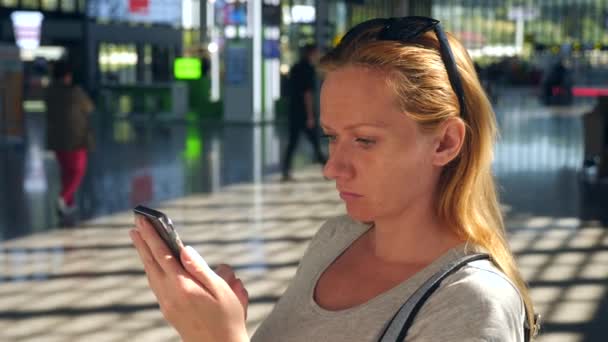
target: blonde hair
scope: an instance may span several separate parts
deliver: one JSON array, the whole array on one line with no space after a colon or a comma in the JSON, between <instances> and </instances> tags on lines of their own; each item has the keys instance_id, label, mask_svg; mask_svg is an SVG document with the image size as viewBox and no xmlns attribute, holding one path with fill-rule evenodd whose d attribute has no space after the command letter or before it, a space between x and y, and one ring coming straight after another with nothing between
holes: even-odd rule
<instances>
[{"instance_id":1,"label":"blonde hair","mask_svg":"<svg viewBox=\"0 0 608 342\"><path fill-rule=\"evenodd\" d=\"M462 118L466 126L466 137L459 156L445 167L441 174L438 188L439 200L437 211L440 218L451 223L459 236L486 249L496 264L517 287L523 300L532 336L536 335L533 304L526 285L518 269L505 237L505 230L491 167L493 156L493 146L497 136L497 125L492 107L479 81L473 63L465 49L454 37L446 32L460 75L465 95L466 117ZM439 42L435 34L431 31L416 39L415 43L371 39L382 27L368 29L346 43L341 43L321 59L321 69L327 72L351 65L374 69L387 74L387 84L396 94L403 112L417 122L425 131L432 131L447 119L460 116L459 102L451 86L444 63L439 52Z\"/></svg>"}]
</instances>

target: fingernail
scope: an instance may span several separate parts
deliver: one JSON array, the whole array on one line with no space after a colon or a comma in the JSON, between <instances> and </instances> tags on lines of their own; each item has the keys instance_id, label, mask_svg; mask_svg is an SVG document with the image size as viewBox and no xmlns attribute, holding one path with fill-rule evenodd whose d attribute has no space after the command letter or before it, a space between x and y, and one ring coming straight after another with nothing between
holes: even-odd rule
<instances>
[{"instance_id":1,"label":"fingernail","mask_svg":"<svg viewBox=\"0 0 608 342\"><path fill-rule=\"evenodd\" d=\"M191 260L196 261L201 263L206 264L206 262L203 258L195 249L190 246L186 246L185 248L187 253Z\"/></svg>"}]
</instances>

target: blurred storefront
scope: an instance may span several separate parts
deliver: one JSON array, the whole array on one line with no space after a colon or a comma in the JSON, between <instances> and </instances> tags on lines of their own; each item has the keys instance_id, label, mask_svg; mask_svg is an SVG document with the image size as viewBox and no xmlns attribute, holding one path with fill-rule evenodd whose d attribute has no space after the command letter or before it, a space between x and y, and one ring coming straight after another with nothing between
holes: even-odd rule
<instances>
[{"instance_id":1,"label":"blurred storefront","mask_svg":"<svg viewBox=\"0 0 608 342\"><path fill-rule=\"evenodd\" d=\"M443 22L446 29L454 34L465 44L473 58L484 64L500 60L512 59L507 64L518 64L517 68L521 69L540 68L544 69L563 58L574 71L578 78L577 82L586 84L603 83L607 75L608 65L608 2L596 0L562 1L539 0L517 1L475 1L457 2L446 0L433 0L431 14Z\"/></svg>"},{"instance_id":2,"label":"blurred storefront","mask_svg":"<svg viewBox=\"0 0 608 342\"><path fill-rule=\"evenodd\" d=\"M209 97L211 103L217 102L227 112L223 99L228 85L235 81L247 80L247 73L259 80L258 86L261 91L252 96L261 99L261 103L256 105L261 112L258 119L266 121L275 119L275 110L281 111L282 92L289 69L297 60L300 46L310 43L317 43L322 51L336 44L344 33L353 25L368 18L379 16L391 16L398 1L392 0L332 0L326 1L304 0L192 0L186 6L194 12L191 25L185 25L184 36L184 54L190 57L201 58L205 71L204 75L209 77L208 93L202 94ZM247 57L240 56L241 52Z\"/></svg>"},{"instance_id":3,"label":"blurred storefront","mask_svg":"<svg viewBox=\"0 0 608 342\"><path fill-rule=\"evenodd\" d=\"M608 50L608 1L553 1L541 0L519 1L470 1L457 3L446 0L432 0L432 15L443 21L446 29L454 33L470 49L477 55L490 55L523 53L524 43L537 50L561 48L568 44L571 48L590 49L598 48Z\"/></svg>"},{"instance_id":4,"label":"blurred storefront","mask_svg":"<svg viewBox=\"0 0 608 342\"><path fill-rule=\"evenodd\" d=\"M87 4L86 49L88 53L87 66L87 79L89 88L98 95L100 110L104 112L121 114L162 113L170 113L173 81L173 60L181 55L182 45L182 1L152 0L145 1L103 0L89 0Z\"/></svg>"},{"instance_id":5,"label":"blurred storefront","mask_svg":"<svg viewBox=\"0 0 608 342\"><path fill-rule=\"evenodd\" d=\"M182 1L168 0L0 0L0 77L3 81L0 92L0 227L27 227L31 230L43 229L53 221L57 177L53 153L47 153L44 134L46 122L44 99L44 88L49 84L53 61L67 59L73 67L75 82L83 86L97 103L97 111L92 114L91 121L97 136L110 135L112 141L127 141L132 138L133 128L119 120L141 113L140 119L163 113L173 116L175 105L184 93L174 91L177 86L173 76L173 60L182 53ZM94 169L99 166L93 161L89 172L94 176ZM103 153L99 145L97 153Z\"/></svg>"},{"instance_id":6,"label":"blurred storefront","mask_svg":"<svg viewBox=\"0 0 608 342\"><path fill-rule=\"evenodd\" d=\"M75 79L97 98L102 110L116 112L122 110L118 104L108 100L112 98L119 99L126 93L130 99L121 101L123 107L137 107L147 111L161 111L165 101L154 102L149 99L140 99L134 94L149 93L158 98L166 98L170 92L170 84L173 80L172 60L181 54L182 44L182 1L156 0L139 1L135 0L0 0L1 41L11 44L19 40L18 34L32 34L30 27L17 28L14 21L15 13L34 13L40 15L42 19L39 35L39 46L21 49L21 56L24 63L26 98L40 98L40 93L35 87L43 88L48 81L49 63L63 57L73 64Z\"/></svg>"}]
</instances>

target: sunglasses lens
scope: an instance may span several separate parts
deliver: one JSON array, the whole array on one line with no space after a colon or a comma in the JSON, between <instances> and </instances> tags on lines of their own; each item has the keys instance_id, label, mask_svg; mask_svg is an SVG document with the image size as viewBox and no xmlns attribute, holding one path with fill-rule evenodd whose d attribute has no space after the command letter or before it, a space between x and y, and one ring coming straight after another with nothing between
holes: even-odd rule
<instances>
[{"instance_id":1,"label":"sunglasses lens","mask_svg":"<svg viewBox=\"0 0 608 342\"><path fill-rule=\"evenodd\" d=\"M350 29L341 40L340 44L347 44L356 39L359 40L370 40L377 39L377 37L364 33L373 28L385 26L387 19L377 18L378 19L373 19L359 24Z\"/></svg>"},{"instance_id":2,"label":"sunglasses lens","mask_svg":"<svg viewBox=\"0 0 608 342\"><path fill-rule=\"evenodd\" d=\"M393 18L389 19L387 24L380 34L379 40L393 40L405 42L411 41L417 38L437 25L438 21L430 18L418 17L407 17L403 18Z\"/></svg>"}]
</instances>

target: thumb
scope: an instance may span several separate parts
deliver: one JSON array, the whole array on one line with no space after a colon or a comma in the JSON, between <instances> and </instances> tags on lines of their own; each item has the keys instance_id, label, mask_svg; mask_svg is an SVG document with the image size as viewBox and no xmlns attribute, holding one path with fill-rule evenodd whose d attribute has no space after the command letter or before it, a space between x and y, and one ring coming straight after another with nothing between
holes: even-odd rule
<instances>
[{"instance_id":1,"label":"thumb","mask_svg":"<svg viewBox=\"0 0 608 342\"><path fill-rule=\"evenodd\" d=\"M195 249L190 246L186 246L182 251L180 257L186 271L202 284L204 286L210 290L215 290L215 283L218 281L219 277L209 266L203 258Z\"/></svg>"}]
</instances>

